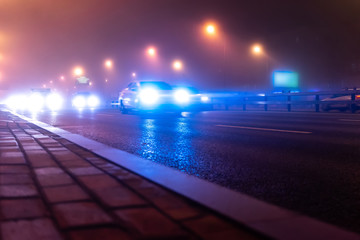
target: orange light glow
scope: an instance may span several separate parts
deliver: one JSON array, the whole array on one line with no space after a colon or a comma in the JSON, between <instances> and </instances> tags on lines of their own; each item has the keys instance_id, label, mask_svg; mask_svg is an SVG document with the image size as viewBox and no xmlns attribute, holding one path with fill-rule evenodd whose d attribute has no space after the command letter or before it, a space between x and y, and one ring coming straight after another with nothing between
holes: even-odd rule
<instances>
[{"instance_id":1,"label":"orange light glow","mask_svg":"<svg viewBox=\"0 0 360 240\"><path fill-rule=\"evenodd\" d=\"M83 75L84 74L84 70L80 67L78 67L74 68L74 72L73 70L75 76L79 77Z\"/></svg>"},{"instance_id":2,"label":"orange light glow","mask_svg":"<svg viewBox=\"0 0 360 240\"><path fill-rule=\"evenodd\" d=\"M176 59L173 63L173 69L177 70L181 70L183 67L183 65L181 61L177 60Z\"/></svg>"},{"instance_id":3,"label":"orange light glow","mask_svg":"<svg viewBox=\"0 0 360 240\"><path fill-rule=\"evenodd\" d=\"M263 51L261 46L257 44L252 47L252 52L257 55L261 54Z\"/></svg>"},{"instance_id":4,"label":"orange light glow","mask_svg":"<svg viewBox=\"0 0 360 240\"><path fill-rule=\"evenodd\" d=\"M109 69L111 69L113 65L113 62L110 60L106 60L105 63L105 67Z\"/></svg>"},{"instance_id":5,"label":"orange light glow","mask_svg":"<svg viewBox=\"0 0 360 240\"><path fill-rule=\"evenodd\" d=\"M147 50L147 54L152 57L154 57L156 54L156 49L153 47L149 47Z\"/></svg>"}]
</instances>

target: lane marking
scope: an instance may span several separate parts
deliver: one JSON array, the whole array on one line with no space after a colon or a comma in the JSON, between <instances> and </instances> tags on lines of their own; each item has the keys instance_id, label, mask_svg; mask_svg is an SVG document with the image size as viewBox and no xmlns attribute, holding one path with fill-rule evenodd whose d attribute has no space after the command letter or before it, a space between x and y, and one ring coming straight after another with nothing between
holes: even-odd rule
<instances>
[{"instance_id":1,"label":"lane marking","mask_svg":"<svg viewBox=\"0 0 360 240\"><path fill-rule=\"evenodd\" d=\"M251 127L241 126L223 125L215 125L219 127L236 128L243 129L254 130L265 131L282 132L290 133L305 134L311 134L312 132L303 131L287 130L277 129L261 128Z\"/></svg>"},{"instance_id":2,"label":"lane marking","mask_svg":"<svg viewBox=\"0 0 360 240\"><path fill-rule=\"evenodd\" d=\"M339 119L339 121L343 121L352 122L360 122L360 119Z\"/></svg>"}]
</instances>

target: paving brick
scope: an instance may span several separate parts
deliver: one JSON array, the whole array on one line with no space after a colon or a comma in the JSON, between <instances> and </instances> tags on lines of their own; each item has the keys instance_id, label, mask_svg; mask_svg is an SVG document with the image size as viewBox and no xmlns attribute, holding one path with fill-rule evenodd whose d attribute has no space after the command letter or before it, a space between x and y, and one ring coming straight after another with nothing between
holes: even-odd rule
<instances>
[{"instance_id":1,"label":"paving brick","mask_svg":"<svg viewBox=\"0 0 360 240\"><path fill-rule=\"evenodd\" d=\"M17 144L16 140L0 140L0 146L17 146Z\"/></svg>"},{"instance_id":2,"label":"paving brick","mask_svg":"<svg viewBox=\"0 0 360 240\"><path fill-rule=\"evenodd\" d=\"M137 208L133 209L128 209L118 210L114 213L120 218L122 222L129 226L133 229L139 234L144 237L159 238L174 238L182 236L185 237L187 234L176 224L154 209L152 208Z\"/></svg>"},{"instance_id":3,"label":"paving brick","mask_svg":"<svg viewBox=\"0 0 360 240\"><path fill-rule=\"evenodd\" d=\"M62 162L62 165L67 168L85 167L91 167L92 165L84 160L75 160L73 161L66 161Z\"/></svg>"},{"instance_id":4,"label":"paving brick","mask_svg":"<svg viewBox=\"0 0 360 240\"><path fill-rule=\"evenodd\" d=\"M27 156L33 167L39 168L40 167L56 167L57 165L57 164L51 157L51 156L44 151L41 151L41 153L39 153L36 151L29 151L31 152L27 152Z\"/></svg>"},{"instance_id":5,"label":"paving brick","mask_svg":"<svg viewBox=\"0 0 360 240\"><path fill-rule=\"evenodd\" d=\"M103 174L103 172L98 169L94 167L81 167L79 168L70 168L69 171L75 175L81 176L86 175L90 175Z\"/></svg>"},{"instance_id":6,"label":"paving brick","mask_svg":"<svg viewBox=\"0 0 360 240\"><path fill-rule=\"evenodd\" d=\"M50 186L54 186L71 184L73 183L73 179L72 181L71 177L64 173L60 173L62 174L46 175L38 175L37 178L40 183L43 187Z\"/></svg>"},{"instance_id":7,"label":"paving brick","mask_svg":"<svg viewBox=\"0 0 360 240\"><path fill-rule=\"evenodd\" d=\"M57 167L47 167L43 168L39 168L35 169L35 173L38 175L42 175L59 174L64 173L63 170Z\"/></svg>"},{"instance_id":8,"label":"paving brick","mask_svg":"<svg viewBox=\"0 0 360 240\"><path fill-rule=\"evenodd\" d=\"M89 189L94 190L108 188L112 188L118 186L119 184L116 180L109 176L105 174L100 174L102 175L98 175L80 176L78 179L86 185Z\"/></svg>"},{"instance_id":9,"label":"paving brick","mask_svg":"<svg viewBox=\"0 0 360 240\"><path fill-rule=\"evenodd\" d=\"M57 160L62 161L72 161L78 159L82 160L79 156L73 153L68 150L64 151L57 151L53 152L53 154L56 158Z\"/></svg>"},{"instance_id":10,"label":"paving brick","mask_svg":"<svg viewBox=\"0 0 360 240\"><path fill-rule=\"evenodd\" d=\"M108 188L95 190L96 195L100 198L102 202L110 207L122 207L127 206L144 205L147 203L137 195L126 188L122 186L117 186L119 187Z\"/></svg>"},{"instance_id":11,"label":"paving brick","mask_svg":"<svg viewBox=\"0 0 360 240\"><path fill-rule=\"evenodd\" d=\"M37 195L37 191L34 185L30 184L25 184L21 185L4 185L0 186L0 197L28 197L35 196Z\"/></svg>"},{"instance_id":12,"label":"paving brick","mask_svg":"<svg viewBox=\"0 0 360 240\"><path fill-rule=\"evenodd\" d=\"M88 202L79 202L75 203L67 203L57 204L53 206L54 212L55 212L55 216L61 228L64 228L80 226L101 225L112 222L112 219L100 208L96 204Z\"/></svg>"},{"instance_id":13,"label":"paving brick","mask_svg":"<svg viewBox=\"0 0 360 240\"><path fill-rule=\"evenodd\" d=\"M17 221L1 222L1 234L3 240L28 240L32 239L43 240L59 240L63 239L60 234L55 228L53 223L49 219L43 218L44 219L26 220Z\"/></svg>"},{"instance_id":14,"label":"paving brick","mask_svg":"<svg viewBox=\"0 0 360 240\"><path fill-rule=\"evenodd\" d=\"M200 207L194 207L187 201L181 197L173 194L152 183L150 183L145 180L144 179L143 183L138 185L134 190L139 193L163 211L173 218L177 220L196 217L204 213Z\"/></svg>"},{"instance_id":15,"label":"paving brick","mask_svg":"<svg viewBox=\"0 0 360 240\"><path fill-rule=\"evenodd\" d=\"M137 205L143 205L147 203L133 192L128 189L109 176L104 174L99 175L82 176L78 178L92 191L96 193L99 199L100 198L102 202L111 207L115 207Z\"/></svg>"},{"instance_id":16,"label":"paving brick","mask_svg":"<svg viewBox=\"0 0 360 240\"><path fill-rule=\"evenodd\" d=\"M37 198L33 198L35 199L18 199L4 200L0 200L0 218L2 221L11 219L32 218L45 217L47 214L45 207L41 200Z\"/></svg>"},{"instance_id":17,"label":"paving brick","mask_svg":"<svg viewBox=\"0 0 360 240\"><path fill-rule=\"evenodd\" d=\"M101 239L108 240L126 240L133 239L129 234L119 229L111 228L98 228L96 229L91 229L81 230L71 231L69 234L71 239L74 240L97 240Z\"/></svg>"},{"instance_id":18,"label":"paving brick","mask_svg":"<svg viewBox=\"0 0 360 240\"><path fill-rule=\"evenodd\" d=\"M60 145L61 146L52 147L54 146L46 146L46 147L50 152L63 151L67 151L68 149Z\"/></svg>"},{"instance_id":19,"label":"paving brick","mask_svg":"<svg viewBox=\"0 0 360 240\"><path fill-rule=\"evenodd\" d=\"M0 181L1 185L22 184L32 184L33 182L29 174L0 174Z\"/></svg>"},{"instance_id":20,"label":"paving brick","mask_svg":"<svg viewBox=\"0 0 360 240\"><path fill-rule=\"evenodd\" d=\"M0 173L5 173L9 174L18 173L29 173L29 170L27 166L22 166L6 165L0 165Z\"/></svg>"},{"instance_id":21,"label":"paving brick","mask_svg":"<svg viewBox=\"0 0 360 240\"><path fill-rule=\"evenodd\" d=\"M24 157L22 156L24 155L19 155L15 156L15 154L12 156L8 154L3 154L6 156L0 156L0 164L25 164L26 162Z\"/></svg>"},{"instance_id":22,"label":"paving brick","mask_svg":"<svg viewBox=\"0 0 360 240\"><path fill-rule=\"evenodd\" d=\"M224 239L234 240L243 239L260 239L249 233L248 231L239 229L239 227L233 225L217 217L210 215L208 215L201 218L185 221L183 221L183 224L194 232L202 238L211 240Z\"/></svg>"},{"instance_id":23,"label":"paving brick","mask_svg":"<svg viewBox=\"0 0 360 240\"><path fill-rule=\"evenodd\" d=\"M26 145L24 146L23 144L23 147L25 151L36 150L43 150L43 148L39 145Z\"/></svg>"},{"instance_id":24,"label":"paving brick","mask_svg":"<svg viewBox=\"0 0 360 240\"><path fill-rule=\"evenodd\" d=\"M85 200L89 199L89 197L81 188L76 185L66 185L68 186L48 187L47 187L43 189L47 198L49 202L54 203L61 202L74 201L81 200Z\"/></svg>"}]
</instances>

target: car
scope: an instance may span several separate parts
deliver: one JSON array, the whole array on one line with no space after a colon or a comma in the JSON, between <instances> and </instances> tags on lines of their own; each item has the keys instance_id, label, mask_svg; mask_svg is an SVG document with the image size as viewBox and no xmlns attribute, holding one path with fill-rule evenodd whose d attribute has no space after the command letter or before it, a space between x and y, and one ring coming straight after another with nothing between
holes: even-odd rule
<instances>
[{"instance_id":1,"label":"car","mask_svg":"<svg viewBox=\"0 0 360 240\"><path fill-rule=\"evenodd\" d=\"M330 97L322 99L321 102L321 106L322 110L327 112L331 110L338 110L342 112L349 110L351 111L351 95L337 94L335 94ZM356 110L360 108L360 101L359 102L359 103L355 103L355 106ZM360 100L360 99L360 95L355 95L355 100Z\"/></svg>"},{"instance_id":2,"label":"car","mask_svg":"<svg viewBox=\"0 0 360 240\"><path fill-rule=\"evenodd\" d=\"M90 109L94 109L99 107L101 103L99 98L96 94L89 92L78 92L74 94L72 98L72 106L78 109L85 109L83 108Z\"/></svg>"},{"instance_id":3,"label":"car","mask_svg":"<svg viewBox=\"0 0 360 240\"><path fill-rule=\"evenodd\" d=\"M119 93L119 105L121 112L125 114L131 111L149 111L174 112L193 111L209 102L209 98L206 96L192 90L192 88L184 87L174 87L167 83L162 81L133 81L124 89Z\"/></svg>"}]
</instances>

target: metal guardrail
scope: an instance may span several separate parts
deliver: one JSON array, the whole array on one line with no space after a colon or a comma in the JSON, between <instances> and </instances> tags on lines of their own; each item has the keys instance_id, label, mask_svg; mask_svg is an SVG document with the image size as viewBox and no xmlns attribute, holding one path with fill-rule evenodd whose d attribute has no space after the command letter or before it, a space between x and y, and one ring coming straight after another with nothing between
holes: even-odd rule
<instances>
[{"instance_id":1,"label":"metal guardrail","mask_svg":"<svg viewBox=\"0 0 360 240\"><path fill-rule=\"evenodd\" d=\"M224 97L225 96L217 97L215 93L211 98L215 110L217 105L223 105L224 110L230 110L232 106L241 106L242 110L244 111L248 110L249 106L257 106L257 110L262 108L265 111L269 111L271 106L278 111L281 108L289 112L293 111L293 107L306 106L305 110L313 110L316 112L320 112L322 105L337 104L341 104L348 105L349 110L354 114L360 107L360 99L357 99L357 95L360 98L360 90L350 90L346 91L337 91L315 92L284 93L276 94L251 95L238 93L240 94ZM324 99L335 95L344 96L350 96L350 100L340 100L322 101Z\"/></svg>"},{"instance_id":2,"label":"metal guardrail","mask_svg":"<svg viewBox=\"0 0 360 240\"><path fill-rule=\"evenodd\" d=\"M334 91L312 92L285 93L273 94L255 94L233 93L208 93L204 95L209 96L213 110L237 110L241 109L245 111L253 109L259 110L270 111L270 109L283 110L290 112L296 108L303 107L304 110L311 111L320 112L322 105L335 104L342 104L347 105L349 110L354 114L360 107L360 90L347 90L345 91ZM344 96L350 96L350 100L339 100L323 101L323 99L328 98L335 95ZM116 100L112 100L110 104L112 108L118 108L120 103Z\"/></svg>"}]
</instances>

